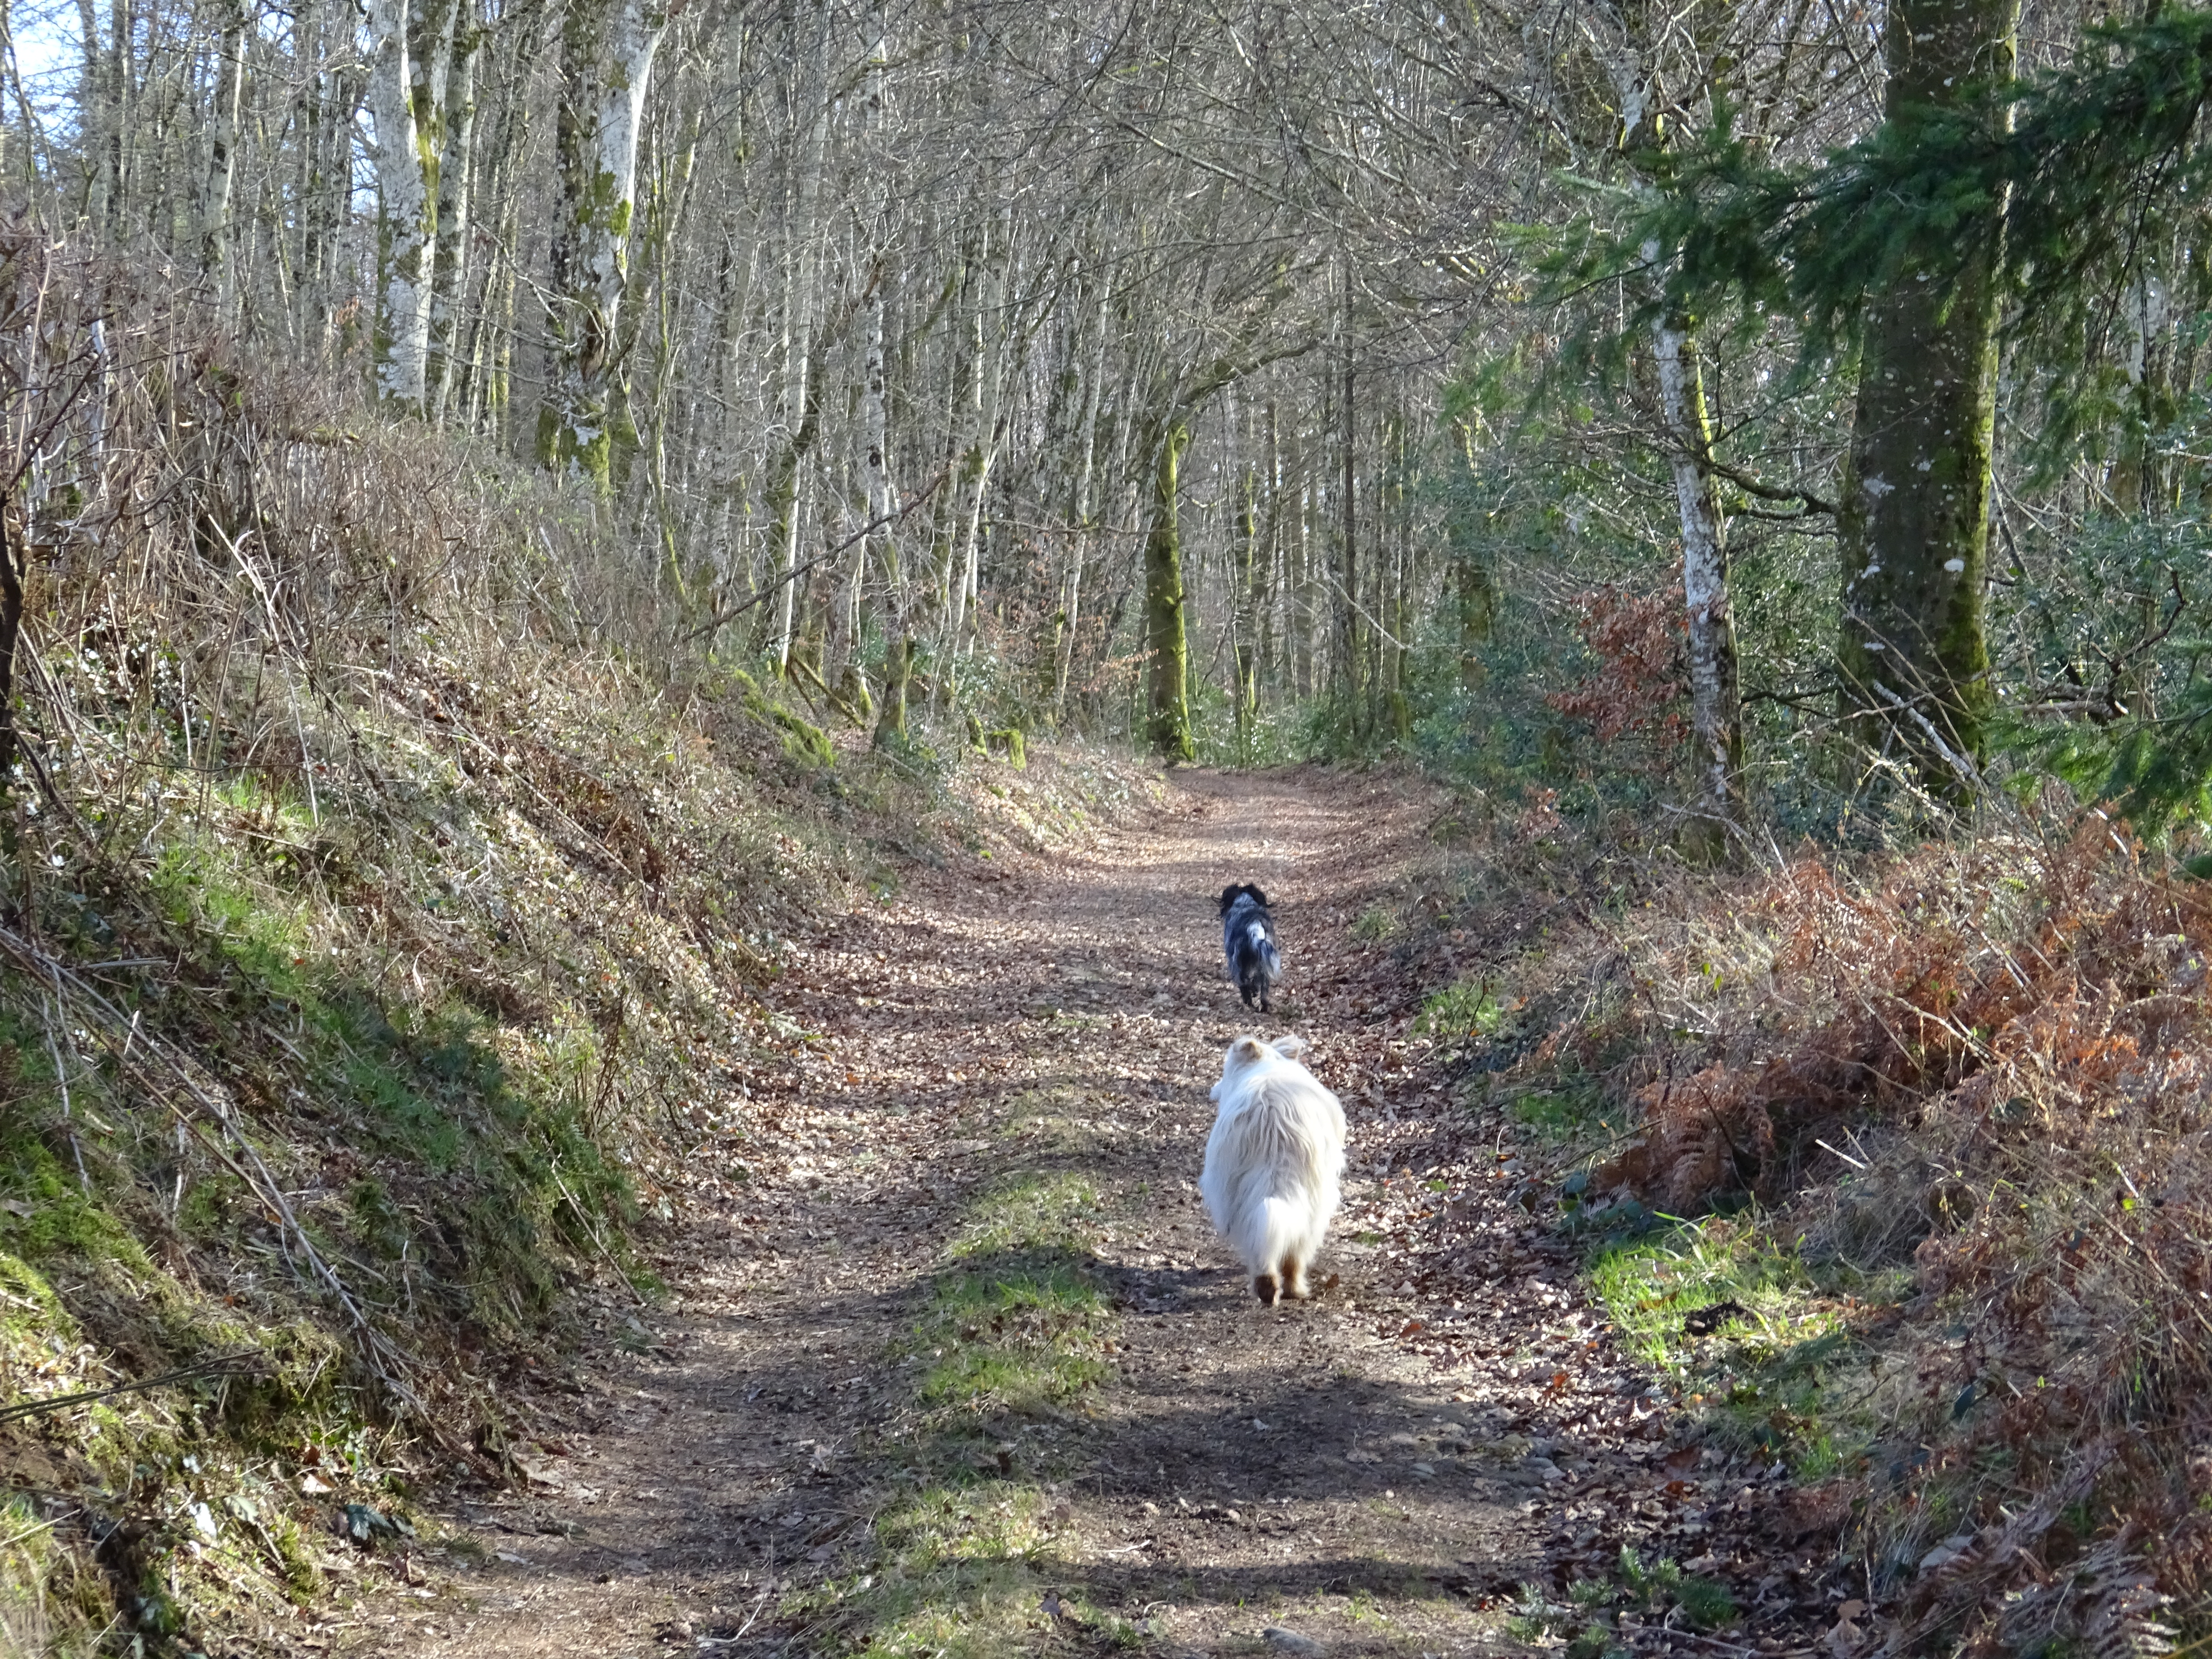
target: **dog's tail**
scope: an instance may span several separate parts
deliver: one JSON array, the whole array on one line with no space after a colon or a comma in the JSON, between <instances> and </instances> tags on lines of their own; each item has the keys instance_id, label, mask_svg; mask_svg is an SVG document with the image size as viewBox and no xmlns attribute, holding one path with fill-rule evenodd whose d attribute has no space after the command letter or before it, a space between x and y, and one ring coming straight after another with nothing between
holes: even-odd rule
<instances>
[{"instance_id":1,"label":"dog's tail","mask_svg":"<svg viewBox=\"0 0 2212 1659\"><path fill-rule=\"evenodd\" d=\"M1292 1197L1272 1196L1259 1200L1244 1216L1241 1237L1232 1241L1243 1261L1255 1273L1273 1272L1289 1254L1301 1252L1312 1229L1310 1206Z\"/></svg>"},{"instance_id":2,"label":"dog's tail","mask_svg":"<svg viewBox=\"0 0 2212 1659\"><path fill-rule=\"evenodd\" d=\"M1260 962L1265 979L1270 984L1280 979L1282 975L1281 959L1264 921L1255 921L1249 926L1248 931L1251 948Z\"/></svg>"}]
</instances>

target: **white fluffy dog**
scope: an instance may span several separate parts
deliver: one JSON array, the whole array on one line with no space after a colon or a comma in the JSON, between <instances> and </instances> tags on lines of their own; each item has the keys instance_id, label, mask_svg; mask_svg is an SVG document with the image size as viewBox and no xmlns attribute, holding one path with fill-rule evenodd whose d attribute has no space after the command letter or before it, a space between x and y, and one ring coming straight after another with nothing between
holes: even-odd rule
<instances>
[{"instance_id":1,"label":"white fluffy dog","mask_svg":"<svg viewBox=\"0 0 2212 1659\"><path fill-rule=\"evenodd\" d=\"M1295 1036L1267 1041L1249 1034L1236 1038L1226 1051L1222 1076L1211 1092L1218 1109L1206 1154L1200 1189L1213 1222L1250 1271L1255 1294L1271 1307L1283 1293L1301 1299L1310 1295L1306 1275L1339 1202L1347 1130L1340 1100L1296 1060L1309 1046Z\"/></svg>"}]
</instances>

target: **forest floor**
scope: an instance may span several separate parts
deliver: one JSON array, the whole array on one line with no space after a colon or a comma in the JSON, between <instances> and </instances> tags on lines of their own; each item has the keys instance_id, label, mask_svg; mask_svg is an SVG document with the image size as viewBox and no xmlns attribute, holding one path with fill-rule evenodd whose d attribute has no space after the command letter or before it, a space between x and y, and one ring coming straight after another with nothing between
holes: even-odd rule
<instances>
[{"instance_id":1,"label":"forest floor","mask_svg":"<svg viewBox=\"0 0 2212 1659\"><path fill-rule=\"evenodd\" d=\"M1680 1506L1704 1493L1696 1450L1665 1443L1667 1414L1620 1354L1549 1229L1507 1200L1515 1152L1411 1030L1423 988L1374 925L1416 867L1441 800L1413 781L1311 769L1255 775L1174 774L1161 799L1078 847L917 868L896 899L836 922L764 995L815 1040L758 1108L750 1137L702 1145L656 1255L670 1294L605 1317L600 1344L531 1401L538 1433L514 1453L527 1482L428 1501L403 1596L379 1591L298 1637L301 1652L455 1656L1079 1651L1461 1654L1505 1649L1524 1581L1565 1585L1576 1559L1600 1567L1639 1538L1689 1558L1706 1550ZM1313 1304L1261 1309L1207 1223L1195 1193L1221 1049L1239 1030L1287 1027L1312 1041L1309 1064L1344 1097L1352 1128L1346 1197ZM1249 878L1274 900L1291 974L1273 1018L1246 1013L1221 972L1214 895ZM1637 1612L1608 1614L1636 1647Z\"/></svg>"}]
</instances>

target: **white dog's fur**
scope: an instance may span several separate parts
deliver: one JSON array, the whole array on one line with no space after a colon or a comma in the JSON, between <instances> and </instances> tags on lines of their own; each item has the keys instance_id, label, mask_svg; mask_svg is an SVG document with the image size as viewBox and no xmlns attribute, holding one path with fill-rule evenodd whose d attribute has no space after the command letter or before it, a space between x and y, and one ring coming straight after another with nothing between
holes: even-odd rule
<instances>
[{"instance_id":1,"label":"white dog's fur","mask_svg":"<svg viewBox=\"0 0 2212 1659\"><path fill-rule=\"evenodd\" d=\"M1338 1206L1347 1128L1340 1102L1296 1060L1308 1046L1295 1036L1268 1041L1248 1034L1237 1038L1227 1049L1221 1079L1211 1092L1218 1109L1206 1154L1200 1188L1212 1221L1252 1273L1254 1291L1263 1304L1273 1305L1281 1293L1300 1299L1310 1294L1306 1276Z\"/></svg>"}]
</instances>

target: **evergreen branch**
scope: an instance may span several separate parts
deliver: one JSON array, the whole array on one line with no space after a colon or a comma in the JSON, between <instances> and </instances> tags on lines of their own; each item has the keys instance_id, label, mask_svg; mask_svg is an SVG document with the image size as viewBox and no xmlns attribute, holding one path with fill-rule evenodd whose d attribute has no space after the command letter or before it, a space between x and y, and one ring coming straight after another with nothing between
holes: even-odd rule
<instances>
[{"instance_id":1,"label":"evergreen branch","mask_svg":"<svg viewBox=\"0 0 2212 1659\"><path fill-rule=\"evenodd\" d=\"M1870 299L1905 282L1949 284L1978 262L1993 261L2012 288L2008 331L2072 339L2090 330L2094 279L2125 278L2139 265L2146 230L2163 214L2191 200L2212 172L2212 153L2195 140L2212 88L2212 12L2176 9L2137 25L2094 28L2074 64L2032 81L1994 83L1954 104L1901 111L1869 137L1811 169L1778 167L1734 133L1727 111L1700 146L1652 159L1656 189L1638 222L1617 241L1589 249L1578 264L1554 274L1592 280L1620 267L1620 249L1653 236L1676 252L1667 290L1650 303L1680 309L1728 295L1800 317L1807 329L1808 357L1849 337Z\"/></svg>"}]
</instances>

